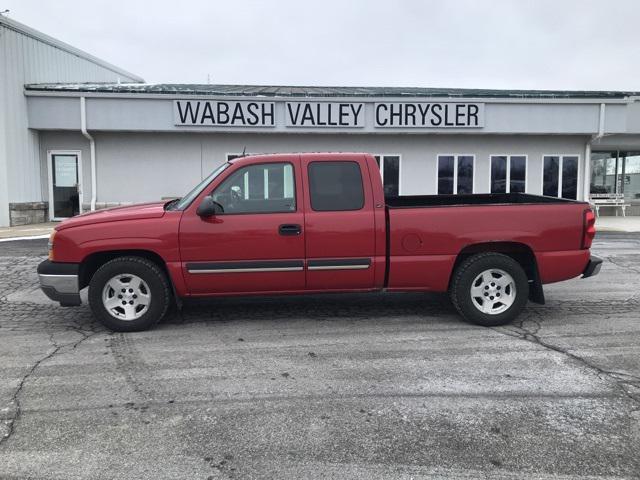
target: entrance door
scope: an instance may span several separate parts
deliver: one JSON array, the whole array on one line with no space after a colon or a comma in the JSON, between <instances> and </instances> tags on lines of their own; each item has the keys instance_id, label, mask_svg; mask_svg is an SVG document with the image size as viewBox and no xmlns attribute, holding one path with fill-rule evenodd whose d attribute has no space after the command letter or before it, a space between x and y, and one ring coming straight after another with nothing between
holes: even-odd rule
<instances>
[{"instance_id":1,"label":"entrance door","mask_svg":"<svg viewBox=\"0 0 640 480\"><path fill-rule=\"evenodd\" d=\"M615 193L624 195L625 203L640 200L640 151L612 151L610 152L593 152L591 156L591 193L596 194Z\"/></svg>"},{"instance_id":2,"label":"entrance door","mask_svg":"<svg viewBox=\"0 0 640 480\"><path fill-rule=\"evenodd\" d=\"M81 190L80 186L81 172L80 151L49 151L48 156L49 188L49 215L52 220L60 220L77 215L81 212Z\"/></svg>"}]
</instances>

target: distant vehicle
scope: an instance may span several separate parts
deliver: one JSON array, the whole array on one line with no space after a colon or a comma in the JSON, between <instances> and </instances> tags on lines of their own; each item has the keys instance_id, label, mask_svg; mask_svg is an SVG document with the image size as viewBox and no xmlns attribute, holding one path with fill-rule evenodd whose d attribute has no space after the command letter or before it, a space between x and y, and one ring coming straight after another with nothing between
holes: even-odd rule
<instances>
[{"instance_id":1,"label":"distant vehicle","mask_svg":"<svg viewBox=\"0 0 640 480\"><path fill-rule=\"evenodd\" d=\"M223 164L184 197L173 201L114 208L83 214L60 223L51 238L49 259L38 266L41 289L52 299L65 306L80 305L80 290L89 286L88 300L96 318L115 331L145 330L161 320L173 301L179 306L185 298L237 295L295 294L329 292L417 291L449 292L454 305L465 319L484 326L502 325L516 318L528 300L544 303L543 285L579 276L588 277L598 273L602 260L590 255L595 219L588 203L519 193L385 197L379 171L373 155L338 153L252 155Z\"/></svg>"}]
</instances>

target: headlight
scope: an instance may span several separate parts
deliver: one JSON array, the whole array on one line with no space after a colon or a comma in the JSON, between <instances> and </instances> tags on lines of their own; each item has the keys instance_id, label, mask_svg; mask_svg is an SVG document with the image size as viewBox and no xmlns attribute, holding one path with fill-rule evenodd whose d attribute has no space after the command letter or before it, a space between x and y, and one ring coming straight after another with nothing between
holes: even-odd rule
<instances>
[{"instance_id":1,"label":"headlight","mask_svg":"<svg viewBox=\"0 0 640 480\"><path fill-rule=\"evenodd\" d=\"M48 259L51 261L55 260L54 259L54 240L56 232L55 229L51 234L49 238L48 245Z\"/></svg>"}]
</instances>

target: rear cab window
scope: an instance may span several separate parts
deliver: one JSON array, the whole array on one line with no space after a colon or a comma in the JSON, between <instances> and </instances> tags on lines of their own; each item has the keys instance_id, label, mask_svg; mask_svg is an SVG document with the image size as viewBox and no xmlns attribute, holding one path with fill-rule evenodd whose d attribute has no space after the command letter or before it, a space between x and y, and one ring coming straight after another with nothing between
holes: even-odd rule
<instances>
[{"instance_id":1,"label":"rear cab window","mask_svg":"<svg viewBox=\"0 0 640 480\"><path fill-rule=\"evenodd\" d=\"M359 210L364 207L365 201L362 176L359 164L354 161L315 161L308 164L308 171L311 208L315 211L348 211Z\"/></svg>"}]
</instances>

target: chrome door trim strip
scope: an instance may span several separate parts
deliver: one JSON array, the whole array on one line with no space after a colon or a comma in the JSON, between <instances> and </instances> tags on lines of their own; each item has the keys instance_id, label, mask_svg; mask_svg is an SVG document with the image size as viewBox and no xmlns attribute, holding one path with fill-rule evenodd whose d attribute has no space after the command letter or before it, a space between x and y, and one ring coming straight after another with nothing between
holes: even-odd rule
<instances>
[{"instance_id":1,"label":"chrome door trim strip","mask_svg":"<svg viewBox=\"0 0 640 480\"><path fill-rule=\"evenodd\" d=\"M264 272L294 271L302 271L304 267L272 267L270 268L236 268L214 269L189 269L188 272L192 274L200 274L223 273L241 273Z\"/></svg>"},{"instance_id":2,"label":"chrome door trim strip","mask_svg":"<svg viewBox=\"0 0 640 480\"><path fill-rule=\"evenodd\" d=\"M371 264L371 258L339 258L337 259L316 259L308 260L307 265L308 270L312 271L327 270L361 270L370 268Z\"/></svg>"},{"instance_id":3,"label":"chrome door trim strip","mask_svg":"<svg viewBox=\"0 0 640 480\"><path fill-rule=\"evenodd\" d=\"M355 270L368 269L371 265L325 265L323 266L320 265L316 266L308 266L308 270L312 271L327 270Z\"/></svg>"},{"instance_id":4,"label":"chrome door trim strip","mask_svg":"<svg viewBox=\"0 0 640 480\"><path fill-rule=\"evenodd\" d=\"M306 263L302 260L256 260L251 261L209 262L190 262L186 264L187 272L191 274L243 273L272 272L284 272L303 271ZM310 271L353 270L361 270L370 269L372 262L371 258L340 258L336 259L317 259L307 260L306 269Z\"/></svg>"},{"instance_id":5,"label":"chrome door trim strip","mask_svg":"<svg viewBox=\"0 0 640 480\"><path fill-rule=\"evenodd\" d=\"M250 261L210 262L189 262L185 265L189 274L232 273L276 272L296 271L300 271L304 270L304 260L252 260Z\"/></svg>"}]
</instances>

